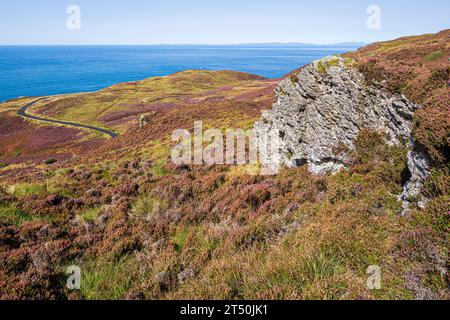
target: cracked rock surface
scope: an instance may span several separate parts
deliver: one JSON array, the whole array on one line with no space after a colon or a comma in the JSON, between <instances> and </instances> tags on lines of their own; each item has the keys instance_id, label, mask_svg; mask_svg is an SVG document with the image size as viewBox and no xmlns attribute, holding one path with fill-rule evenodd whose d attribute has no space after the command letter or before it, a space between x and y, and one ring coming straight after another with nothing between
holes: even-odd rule
<instances>
[{"instance_id":1,"label":"cracked rock surface","mask_svg":"<svg viewBox=\"0 0 450 320\"><path fill-rule=\"evenodd\" d=\"M264 112L260 121L255 124L258 146L261 151L261 160L263 164L270 167L276 149L263 147L275 130L279 136L279 150L282 164L291 167L308 165L310 171L317 174L337 171L347 166L348 154L344 152L336 153L343 148L353 149L355 140L360 131L365 128L370 130L386 132L388 145L404 144L409 146L408 161L411 178L405 186L401 199L407 204L407 199L418 196L424 180L428 174L429 162L425 154L415 152L412 131L413 113L420 107L408 101L405 96L390 93L381 86L368 83L363 74L351 66L351 61L341 57L333 56L316 61L300 70L297 74L283 80L276 89L277 100L272 109Z\"/></svg>"}]
</instances>

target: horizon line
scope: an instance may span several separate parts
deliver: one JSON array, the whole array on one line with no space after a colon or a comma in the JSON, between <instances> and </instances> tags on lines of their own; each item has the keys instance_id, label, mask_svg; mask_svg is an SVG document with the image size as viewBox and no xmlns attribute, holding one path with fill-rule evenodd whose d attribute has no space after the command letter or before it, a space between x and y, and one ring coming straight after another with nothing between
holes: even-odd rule
<instances>
[{"instance_id":1,"label":"horizon line","mask_svg":"<svg viewBox=\"0 0 450 320\"><path fill-rule=\"evenodd\" d=\"M338 46L367 45L371 42L346 42L330 43L320 44L314 43L292 42L256 42L254 43L166 43L144 44L0 44L0 47L27 46L92 46L184 46L231 46L270 45L292 45L315 46Z\"/></svg>"}]
</instances>

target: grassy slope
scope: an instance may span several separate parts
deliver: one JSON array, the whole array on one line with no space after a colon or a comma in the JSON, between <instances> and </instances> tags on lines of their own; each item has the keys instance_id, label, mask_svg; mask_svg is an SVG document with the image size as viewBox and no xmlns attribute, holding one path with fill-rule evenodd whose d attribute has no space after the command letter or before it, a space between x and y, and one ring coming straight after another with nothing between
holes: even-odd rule
<instances>
[{"instance_id":1,"label":"grassy slope","mask_svg":"<svg viewBox=\"0 0 450 320\"><path fill-rule=\"evenodd\" d=\"M72 152L81 149L88 138L90 134L67 127L43 125L37 122L23 119L16 114L18 106L26 103L24 99L20 101L0 109L0 161L4 166L28 162L35 163L41 163L45 160L52 158L63 160L71 157Z\"/></svg>"},{"instance_id":2,"label":"grassy slope","mask_svg":"<svg viewBox=\"0 0 450 320\"><path fill-rule=\"evenodd\" d=\"M177 107L189 105L193 101L201 101L211 97L229 99L246 92L252 92L256 87L261 85L261 78L247 74L228 71L213 72L209 71L185 71L166 77L157 77L137 82L118 84L97 92L86 94L68 95L61 98L56 98L50 103L43 104L35 112L57 119L80 122L95 125L112 127L123 132L127 129L130 121L135 121L139 115L148 113L165 108Z\"/></svg>"},{"instance_id":3,"label":"grassy slope","mask_svg":"<svg viewBox=\"0 0 450 320\"><path fill-rule=\"evenodd\" d=\"M258 176L254 167L175 167L169 162L170 134L174 128L191 128L194 120L202 119L207 127L247 127L258 118L261 109L268 108L273 100L273 84L243 74L190 71L169 77L152 79L136 84L123 84L92 94L67 97L39 110L41 114L78 119L74 102L66 99L75 99L87 109L83 121L98 121L122 131L120 138L102 143L96 150L80 154L80 158L30 171L19 168L0 192L0 298L148 298L315 299L369 298L373 299L448 298L448 265L449 187L444 161L436 162L436 172L426 186L432 200L424 211L414 207L410 216L399 217L401 209L395 198L402 190L402 173L406 165L406 149L387 147L377 133L363 132L359 137L351 169L332 176L314 177L302 169L284 169L277 177ZM394 50L402 51L408 57L417 51L412 39L368 47L354 55L362 71L375 55L384 68L397 65L397 60L384 57ZM81 292L68 292L63 287L65 267L74 264L82 266L83 282ZM382 290L368 291L366 270L369 265L379 265L383 271ZM138 131L134 109L152 113L150 126ZM391 74L375 62L370 70L389 78ZM426 66L435 66L428 54L434 47L425 50ZM442 130L439 123L431 127ZM420 65L413 59L410 66Z\"/></svg>"},{"instance_id":4,"label":"grassy slope","mask_svg":"<svg viewBox=\"0 0 450 320\"><path fill-rule=\"evenodd\" d=\"M237 72L225 71L214 72L206 71L185 71L166 77L152 78L138 82L119 84L94 93L54 96L33 106L28 112L49 118L75 122L113 129L126 137L121 140L125 146L130 142L128 138L136 133L139 118L142 114L151 116L153 130L155 123L159 125L157 132L161 136L170 136L172 130L186 124L187 118L184 122L176 120L184 115L188 116L191 124L197 113L207 113L211 115L198 115L199 118L215 118L216 123L222 121L221 126L238 124L247 127L259 116L259 109L268 107L271 103L272 89L277 81L268 81L256 76ZM58 149L64 156L57 159L68 159L74 156L83 156L87 153L104 145L106 150L113 148L99 135L66 127L55 128L54 126L33 121L26 121L16 116L15 111L33 99L20 99L0 105L0 115L2 122L0 129L0 162L6 164L22 162L42 163L50 152ZM150 137L142 135L138 140L131 138L134 143L142 143ZM51 140L52 131L58 131L56 135L62 139L56 142ZM39 145L38 150L29 142L32 135ZM210 112L210 108L217 108L219 114L215 115ZM170 122L174 125L170 126L166 122ZM18 158L19 153L22 157Z\"/></svg>"},{"instance_id":5,"label":"grassy slope","mask_svg":"<svg viewBox=\"0 0 450 320\"><path fill-rule=\"evenodd\" d=\"M415 129L415 136L421 145L429 154L435 165L446 165L450 160L450 143L449 134L450 130L449 107L449 90L450 68L449 64L450 52L450 30L446 30L436 34L401 38L394 41L378 43L369 46L347 56L357 59L359 68L369 80L375 80L383 83L390 90L404 94L412 101L423 106L423 109L416 114Z\"/></svg>"}]
</instances>

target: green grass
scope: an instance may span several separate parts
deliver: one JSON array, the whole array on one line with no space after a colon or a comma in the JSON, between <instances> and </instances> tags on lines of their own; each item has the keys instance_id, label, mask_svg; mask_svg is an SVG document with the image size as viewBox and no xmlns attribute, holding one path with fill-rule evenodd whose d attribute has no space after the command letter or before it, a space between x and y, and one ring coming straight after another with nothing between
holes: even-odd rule
<instances>
[{"instance_id":1,"label":"green grass","mask_svg":"<svg viewBox=\"0 0 450 320\"><path fill-rule=\"evenodd\" d=\"M424 59L426 62L430 62L440 58L444 56L444 53L442 51L438 50L439 51L435 51L425 56Z\"/></svg>"},{"instance_id":2,"label":"green grass","mask_svg":"<svg viewBox=\"0 0 450 320\"><path fill-rule=\"evenodd\" d=\"M11 153L10 156L13 157L19 157L22 153L22 151L17 149Z\"/></svg>"},{"instance_id":3,"label":"green grass","mask_svg":"<svg viewBox=\"0 0 450 320\"><path fill-rule=\"evenodd\" d=\"M7 192L12 195L17 196L39 195L45 193L47 188L46 184L40 183L32 184L34 183L23 183L19 184L10 186L7 188Z\"/></svg>"},{"instance_id":4,"label":"green grass","mask_svg":"<svg viewBox=\"0 0 450 320\"><path fill-rule=\"evenodd\" d=\"M20 226L23 222L30 221L33 219L19 208L13 205L0 204L0 221L4 221L9 224L14 224L12 225Z\"/></svg>"},{"instance_id":5,"label":"green grass","mask_svg":"<svg viewBox=\"0 0 450 320\"><path fill-rule=\"evenodd\" d=\"M181 228L183 229L179 229L171 238L172 242L174 243L176 251L178 252L182 252L185 246L188 233L188 230L185 228Z\"/></svg>"},{"instance_id":6,"label":"green grass","mask_svg":"<svg viewBox=\"0 0 450 320\"><path fill-rule=\"evenodd\" d=\"M379 43L379 47L376 51L381 52L388 51L392 49L396 49L405 46L410 45L414 45L415 41L422 40L427 40L427 38L434 36L431 34L424 34L426 35L415 36L411 36L401 39L399 39L391 41L383 42Z\"/></svg>"},{"instance_id":7,"label":"green grass","mask_svg":"<svg viewBox=\"0 0 450 320\"><path fill-rule=\"evenodd\" d=\"M159 159L161 160L157 160L155 164L152 168L151 170L152 174L156 177L163 177L167 175L166 164L166 160L164 159Z\"/></svg>"},{"instance_id":8,"label":"green grass","mask_svg":"<svg viewBox=\"0 0 450 320\"><path fill-rule=\"evenodd\" d=\"M324 74L326 71L327 70L325 64L321 61L320 60L317 64L317 70L320 74Z\"/></svg>"},{"instance_id":9,"label":"green grass","mask_svg":"<svg viewBox=\"0 0 450 320\"><path fill-rule=\"evenodd\" d=\"M49 159L48 159L44 161L44 164L49 165L53 164L57 162L57 160L53 158Z\"/></svg>"},{"instance_id":10,"label":"green grass","mask_svg":"<svg viewBox=\"0 0 450 320\"><path fill-rule=\"evenodd\" d=\"M132 284L132 276L139 266L134 259L130 257L125 257L116 262L100 260L87 262L82 268L81 288L81 293L84 299L91 300L113 300L122 299Z\"/></svg>"},{"instance_id":11,"label":"green grass","mask_svg":"<svg viewBox=\"0 0 450 320\"><path fill-rule=\"evenodd\" d=\"M6 168L8 165L8 164L1 162L0 163L0 169Z\"/></svg>"},{"instance_id":12,"label":"green grass","mask_svg":"<svg viewBox=\"0 0 450 320\"><path fill-rule=\"evenodd\" d=\"M346 68L350 68L353 67L353 66L355 62L353 59L349 58L344 58L344 64Z\"/></svg>"},{"instance_id":13,"label":"green grass","mask_svg":"<svg viewBox=\"0 0 450 320\"><path fill-rule=\"evenodd\" d=\"M329 67L339 67L339 58L335 57L327 61L324 61L322 60L317 63L317 71L321 74L325 74L327 71Z\"/></svg>"},{"instance_id":14,"label":"green grass","mask_svg":"<svg viewBox=\"0 0 450 320\"><path fill-rule=\"evenodd\" d=\"M167 160L171 153L171 149L170 144L162 140L155 140L149 148L144 150L143 151L142 156L148 156L154 163L154 164L150 171L155 177L162 177L167 175L168 173L166 169Z\"/></svg>"},{"instance_id":15,"label":"green grass","mask_svg":"<svg viewBox=\"0 0 450 320\"><path fill-rule=\"evenodd\" d=\"M342 270L343 261L341 255L339 251L334 251L329 247L322 247L319 251L315 253L311 256L306 259L303 266L304 273L309 279L312 282L332 277L335 274Z\"/></svg>"},{"instance_id":16,"label":"green grass","mask_svg":"<svg viewBox=\"0 0 450 320\"><path fill-rule=\"evenodd\" d=\"M132 212L140 216L148 216L146 217L152 216L158 214L161 210L165 210L168 206L166 202L156 198L150 194L144 194L139 197L132 205Z\"/></svg>"},{"instance_id":17,"label":"green grass","mask_svg":"<svg viewBox=\"0 0 450 320\"><path fill-rule=\"evenodd\" d=\"M50 194L57 194L64 198L70 198L74 197L74 190L69 187L68 186L73 182L63 174L61 173L66 171L62 170L59 170L54 172L53 171L53 176L47 180L46 189L47 193Z\"/></svg>"},{"instance_id":18,"label":"green grass","mask_svg":"<svg viewBox=\"0 0 450 320\"><path fill-rule=\"evenodd\" d=\"M97 208L91 208L86 210L81 214L79 216L80 219L85 222L91 222L97 220L98 216L100 213L102 209L99 207L95 207Z\"/></svg>"},{"instance_id":19,"label":"green grass","mask_svg":"<svg viewBox=\"0 0 450 320\"><path fill-rule=\"evenodd\" d=\"M327 67L338 67L339 65L339 60L338 58L334 58L330 60L327 63Z\"/></svg>"}]
</instances>

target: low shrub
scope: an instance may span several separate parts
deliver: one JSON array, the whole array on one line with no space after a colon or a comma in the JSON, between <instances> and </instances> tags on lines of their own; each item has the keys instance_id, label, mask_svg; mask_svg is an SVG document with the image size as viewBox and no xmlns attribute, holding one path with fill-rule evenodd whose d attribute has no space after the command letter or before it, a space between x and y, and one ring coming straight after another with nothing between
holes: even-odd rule
<instances>
[{"instance_id":1,"label":"low shrub","mask_svg":"<svg viewBox=\"0 0 450 320\"><path fill-rule=\"evenodd\" d=\"M57 162L57 160L53 158L51 158L46 160L45 159L44 164L49 165L53 164Z\"/></svg>"}]
</instances>

